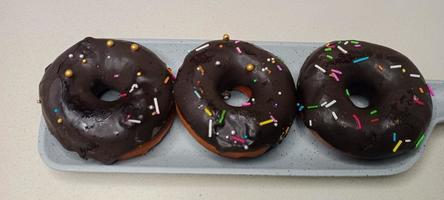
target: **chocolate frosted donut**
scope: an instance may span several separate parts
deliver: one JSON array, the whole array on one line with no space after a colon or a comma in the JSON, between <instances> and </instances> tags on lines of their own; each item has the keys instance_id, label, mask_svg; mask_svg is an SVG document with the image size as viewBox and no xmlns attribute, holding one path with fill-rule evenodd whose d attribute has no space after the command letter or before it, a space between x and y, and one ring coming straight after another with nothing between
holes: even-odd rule
<instances>
[{"instance_id":1,"label":"chocolate frosted donut","mask_svg":"<svg viewBox=\"0 0 444 200\"><path fill-rule=\"evenodd\" d=\"M294 82L288 69L280 60L270 53L247 42L229 40L228 35L224 35L224 40L210 41L191 51L186 57L179 71L175 88L176 108L184 124L194 138L207 149L222 156L233 158L254 157L261 155L269 149L281 142L288 132L296 112L294 106L296 102ZM237 90L245 94L250 99L239 107L229 105L224 101L231 90Z\"/></svg>"},{"instance_id":2,"label":"chocolate frosted donut","mask_svg":"<svg viewBox=\"0 0 444 200\"><path fill-rule=\"evenodd\" d=\"M357 158L370 159L387 158L402 154L418 147L424 138L424 132L430 121L432 112L432 102L429 89L423 77L417 68L407 57L392 49L379 45L351 40L352 41L337 41L331 42L314 51L306 60L301 70L297 86L299 106L306 126L320 135L327 143L340 150ZM354 104L350 98L354 96L360 96L368 99L369 106Z\"/></svg>"},{"instance_id":3,"label":"chocolate frosted donut","mask_svg":"<svg viewBox=\"0 0 444 200\"><path fill-rule=\"evenodd\" d=\"M44 76L40 83L40 98L44 118L50 131L64 147L68 150L77 152L82 158L91 158L109 164L143 154L159 142L168 131L173 120L173 112L174 104L172 91L173 85L170 74L165 64L152 52L138 44L120 40L113 40L86 38L64 52L51 64L46 68ZM101 96L108 92L113 90L119 95L114 101L102 100Z\"/></svg>"}]
</instances>

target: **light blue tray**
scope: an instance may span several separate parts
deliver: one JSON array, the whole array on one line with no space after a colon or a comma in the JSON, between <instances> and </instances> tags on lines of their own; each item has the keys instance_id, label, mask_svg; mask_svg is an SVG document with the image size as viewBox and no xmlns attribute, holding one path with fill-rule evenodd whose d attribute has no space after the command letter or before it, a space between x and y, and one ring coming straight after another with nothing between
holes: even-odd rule
<instances>
[{"instance_id":1,"label":"light blue tray","mask_svg":"<svg viewBox=\"0 0 444 200\"><path fill-rule=\"evenodd\" d=\"M136 173L167 173L190 174L217 174L250 175L303 176L384 176L397 174L408 170L416 163L423 153L428 140L433 129L438 123L444 121L444 81L428 81L433 88L436 94L433 98L434 110L432 119L423 144L418 150L395 158L379 161L365 161L352 159L325 145L311 134L309 130L299 121L295 122L283 143L261 157L248 160L233 160L220 157L208 152L189 135L178 119L176 119L170 132L159 145L144 156L117 163L113 165L104 165L93 160L83 160L75 153L66 151L50 133L42 118L39 130L38 149L42 159L50 168L62 171L89 172ZM133 39L133 41L143 45L150 49L155 53L170 67L176 72L181 65L184 58L189 51L197 47L206 41L186 40L151 40ZM252 42L271 52L282 59L290 69L294 78L298 77L299 70L307 56L321 44L315 43L263 42Z\"/></svg>"}]
</instances>

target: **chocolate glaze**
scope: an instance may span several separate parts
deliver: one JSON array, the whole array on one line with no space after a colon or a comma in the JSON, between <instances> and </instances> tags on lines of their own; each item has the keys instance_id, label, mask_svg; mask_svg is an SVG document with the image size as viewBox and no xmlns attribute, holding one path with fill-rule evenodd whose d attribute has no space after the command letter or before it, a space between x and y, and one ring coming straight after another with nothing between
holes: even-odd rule
<instances>
[{"instance_id":1,"label":"chocolate glaze","mask_svg":"<svg viewBox=\"0 0 444 200\"><path fill-rule=\"evenodd\" d=\"M197 135L216 148L220 152L251 152L264 147L272 147L279 143L286 136L287 132L293 121L296 112L294 108L296 100L294 83L290 73L285 64L272 54L247 42L226 40L218 40L205 43L188 54L179 70L175 86L175 97L177 106L180 112ZM242 107L229 106L223 99L228 97L226 93L238 86L248 87L251 91L250 106ZM263 121L269 120L271 115L278 121L267 124L259 125ZM245 69L249 63L255 66L251 72ZM211 131L209 131L209 122L210 118L212 122ZM224 109L226 114L222 118Z\"/></svg>"},{"instance_id":2,"label":"chocolate glaze","mask_svg":"<svg viewBox=\"0 0 444 200\"><path fill-rule=\"evenodd\" d=\"M319 134L323 139L334 147L357 158L372 159L387 158L402 154L415 148L421 141L421 137L430 121L432 110L432 102L429 91L424 79L417 68L407 57L392 49L382 46L365 42L351 41L335 41L327 44L314 51L306 60L301 70L297 85L299 101L307 108L303 110L302 115L305 125ZM359 95L369 98L369 106L365 108L360 108L354 105L348 96L347 91L351 95ZM337 102L328 107L324 102L330 103L333 99ZM324 69L326 73L315 67L315 64ZM333 73L337 74L339 81L335 80ZM336 113L338 120L334 119L332 112ZM332 69L341 71L335 73Z\"/></svg>"},{"instance_id":3,"label":"chocolate glaze","mask_svg":"<svg viewBox=\"0 0 444 200\"><path fill-rule=\"evenodd\" d=\"M82 158L92 158L107 164L114 163L121 156L148 141L158 134L162 127L166 125L174 105L172 91L173 87L172 80L164 83L165 78L170 76L166 66L154 53L139 45L137 50L129 48L133 43L120 40L113 40L114 44L109 48L106 39L96 39L88 37L74 45L63 53L51 64L45 70L44 76L40 83L39 89L43 115L49 130L66 149L77 152ZM109 89L121 92L121 97L114 101L103 101L98 98ZM157 97L160 114L156 114L153 99ZM74 72L72 77L68 78L63 74L68 68ZM141 123L131 122L133 120L140 120ZM57 122L59 118L63 120L62 124ZM137 83L138 88L132 86Z\"/></svg>"}]
</instances>

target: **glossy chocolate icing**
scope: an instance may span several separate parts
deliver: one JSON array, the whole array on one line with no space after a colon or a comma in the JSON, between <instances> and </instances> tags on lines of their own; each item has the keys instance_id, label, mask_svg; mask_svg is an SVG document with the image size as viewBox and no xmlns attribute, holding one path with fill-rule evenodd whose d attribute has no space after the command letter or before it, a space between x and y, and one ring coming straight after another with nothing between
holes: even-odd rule
<instances>
[{"instance_id":1,"label":"glossy chocolate icing","mask_svg":"<svg viewBox=\"0 0 444 200\"><path fill-rule=\"evenodd\" d=\"M415 148L422 140L423 134L430 121L432 112L432 102L426 82L415 65L407 57L392 49L382 46L365 42L361 42L353 41L337 41L331 42L315 50L306 60L300 72L297 86L298 92L298 100L304 108L302 114L305 125L320 135L325 141L341 151L358 158L371 159L387 158L402 154ZM354 105L348 95L359 95L368 98L370 104L365 108L360 108Z\"/></svg>"},{"instance_id":2,"label":"glossy chocolate icing","mask_svg":"<svg viewBox=\"0 0 444 200\"><path fill-rule=\"evenodd\" d=\"M50 131L64 147L68 150L77 152L82 158L92 158L107 164L114 163L123 155L149 141L158 134L161 129L165 126L174 106L172 90L173 84L166 66L155 54L143 47L130 42L119 40L93 39L88 37L74 45L63 53L51 64L47 67L39 88L41 104L44 118ZM100 96L108 90L115 90L121 93L119 99L112 101L106 101L100 100ZM157 98L159 114L156 112L154 98ZM66 76L65 71L72 69L72 77Z\"/></svg>"},{"instance_id":3,"label":"glossy chocolate icing","mask_svg":"<svg viewBox=\"0 0 444 200\"><path fill-rule=\"evenodd\" d=\"M221 152L251 152L260 148L276 146L285 137L292 123L296 113L294 106L296 102L294 82L290 73L285 64L272 54L247 42L228 40L217 40L208 42L191 51L186 57L179 71L174 90L177 107L184 118L198 136ZM227 97L226 92L239 86L251 89L251 97L246 104L251 106L236 107L228 105L223 99ZM250 66L247 71L248 64L254 64Z\"/></svg>"}]
</instances>

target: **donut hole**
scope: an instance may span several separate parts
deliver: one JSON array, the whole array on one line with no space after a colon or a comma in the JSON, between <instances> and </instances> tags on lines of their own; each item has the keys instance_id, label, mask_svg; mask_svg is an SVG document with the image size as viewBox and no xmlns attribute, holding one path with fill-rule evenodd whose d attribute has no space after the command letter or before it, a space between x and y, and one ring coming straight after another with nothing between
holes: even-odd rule
<instances>
[{"instance_id":1,"label":"donut hole","mask_svg":"<svg viewBox=\"0 0 444 200\"><path fill-rule=\"evenodd\" d=\"M376 89L372 86L366 83L362 82L351 82L348 86L349 98L352 103L355 107L362 108L367 108L371 106L374 101L373 99L378 96L376 94Z\"/></svg>"},{"instance_id":2,"label":"donut hole","mask_svg":"<svg viewBox=\"0 0 444 200\"><path fill-rule=\"evenodd\" d=\"M99 99L102 101L110 102L118 100L120 97L120 92L110 87L109 87L101 81L99 80L97 80L93 82L90 89L93 94Z\"/></svg>"},{"instance_id":3,"label":"donut hole","mask_svg":"<svg viewBox=\"0 0 444 200\"><path fill-rule=\"evenodd\" d=\"M234 107L243 107L241 106L248 102L249 102L252 96L252 91L249 87L243 86L238 86L234 88L233 88L230 90L225 90L222 95L226 104L227 104Z\"/></svg>"}]
</instances>

